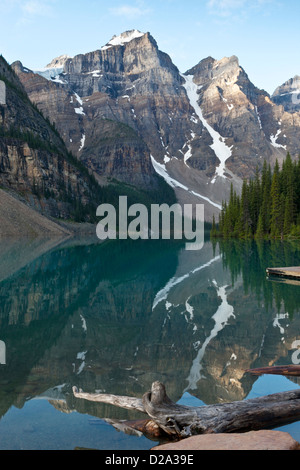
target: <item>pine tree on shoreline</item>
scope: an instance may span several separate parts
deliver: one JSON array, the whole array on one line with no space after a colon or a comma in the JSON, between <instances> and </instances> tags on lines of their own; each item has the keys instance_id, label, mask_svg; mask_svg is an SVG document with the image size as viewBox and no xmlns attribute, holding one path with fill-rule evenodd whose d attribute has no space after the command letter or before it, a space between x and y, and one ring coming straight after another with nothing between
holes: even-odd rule
<instances>
[{"instance_id":1,"label":"pine tree on shoreline","mask_svg":"<svg viewBox=\"0 0 300 470\"><path fill-rule=\"evenodd\" d=\"M283 239L289 237L300 238L300 158L293 162L289 153L280 168L277 160L272 172L270 166L265 161L260 175L257 169L255 177L250 181L244 180L240 197L234 190L232 184L228 202L223 202L218 225L216 225L215 218L211 234L211 238L270 239Z\"/></svg>"}]
</instances>

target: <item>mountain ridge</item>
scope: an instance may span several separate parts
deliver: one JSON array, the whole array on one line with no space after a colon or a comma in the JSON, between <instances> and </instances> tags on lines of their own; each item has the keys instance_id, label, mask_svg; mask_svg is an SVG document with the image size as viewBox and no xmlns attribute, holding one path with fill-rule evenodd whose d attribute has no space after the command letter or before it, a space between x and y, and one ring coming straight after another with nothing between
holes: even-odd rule
<instances>
[{"instance_id":1,"label":"mountain ridge","mask_svg":"<svg viewBox=\"0 0 300 470\"><path fill-rule=\"evenodd\" d=\"M0 219L0 236L45 236L77 234L81 231L90 232L92 224L96 223L96 210L99 204L117 200L120 193L148 203L152 200L152 193L140 191L132 185L122 186L117 182L109 181L102 187L89 169L68 150L56 127L30 100L18 76L2 56L0 58L0 81L1 89L0 112L0 186L1 190ZM163 191L167 185L153 171L157 191ZM17 63L16 68L30 76L31 72L23 67L21 63ZM172 191L167 188L166 197L172 199ZM78 226L69 222L81 223L80 231ZM8 214L12 213L14 217L15 224ZM20 221L23 221L23 232L20 228Z\"/></svg>"},{"instance_id":2,"label":"mountain ridge","mask_svg":"<svg viewBox=\"0 0 300 470\"><path fill-rule=\"evenodd\" d=\"M282 162L288 150L295 159L300 152L299 130L300 126L300 115L298 111L291 113L281 103L277 103L266 91L258 89L251 81L235 55L217 61L211 57L204 59L185 73L181 73L166 53L159 50L157 43L149 32L143 33L133 30L116 36L100 49L66 59L62 72L43 82L34 72L29 73L13 64L31 100L55 123L67 146L88 168L92 168L99 178L115 177L125 182L131 181L136 184L136 175L146 175L150 186L153 168L173 186L180 202L205 202L206 218L211 220L214 212L229 195L231 184L240 193L243 179L253 177L257 168L261 168L265 159L273 166L276 160ZM108 122L113 123L112 127L122 124L133 130L142 147L131 142L125 159L126 151L123 147L115 148L112 130L111 147L104 146L103 131L108 126ZM192 103L186 89L188 76L192 76L192 82L195 86Z\"/></svg>"}]
</instances>

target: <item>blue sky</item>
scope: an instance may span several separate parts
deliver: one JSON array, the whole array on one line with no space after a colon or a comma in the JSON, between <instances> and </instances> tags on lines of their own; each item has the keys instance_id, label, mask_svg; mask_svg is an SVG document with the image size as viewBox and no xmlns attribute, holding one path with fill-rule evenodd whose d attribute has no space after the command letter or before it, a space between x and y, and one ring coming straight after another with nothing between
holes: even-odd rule
<instances>
[{"instance_id":1,"label":"blue sky","mask_svg":"<svg viewBox=\"0 0 300 470\"><path fill-rule=\"evenodd\" d=\"M300 56L298 50L300 42L300 0L131 0L0 0L0 51L9 63L20 59L25 66L34 69L45 67L53 58L63 54L74 55L95 50L106 44L114 35L130 29L137 29L143 32L150 32L157 42L160 49L169 54L182 73L195 65L201 60L209 56L220 59L226 56L237 55L242 66L256 86L272 93L278 85L300 73Z\"/></svg>"}]
</instances>

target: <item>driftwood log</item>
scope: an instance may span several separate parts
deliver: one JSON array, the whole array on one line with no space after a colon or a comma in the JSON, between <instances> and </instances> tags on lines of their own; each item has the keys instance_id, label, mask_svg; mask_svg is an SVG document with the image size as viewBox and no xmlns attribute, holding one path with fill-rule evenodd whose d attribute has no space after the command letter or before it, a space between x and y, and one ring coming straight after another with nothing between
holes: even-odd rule
<instances>
[{"instance_id":1,"label":"driftwood log","mask_svg":"<svg viewBox=\"0 0 300 470\"><path fill-rule=\"evenodd\" d=\"M279 375L295 377L300 376L300 366L298 365L284 365L280 366L273 366L257 368L253 369L249 369L245 371L254 375L261 375L266 374Z\"/></svg>"},{"instance_id":2,"label":"driftwood log","mask_svg":"<svg viewBox=\"0 0 300 470\"><path fill-rule=\"evenodd\" d=\"M194 435L212 433L225 433L242 432L272 428L300 420L300 389L292 391L277 393L257 398L234 402L196 407L183 406L172 402L166 393L165 386L159 382L153 382L151 391L145 393L142 399L113 395L84 393L73 386L73 393L75 397L97 402L107 403L130 410L137 410L148 415L148 430L152 424L155 429L159 428L170 437L179 439Z\"/></svg>"}]
</instances>

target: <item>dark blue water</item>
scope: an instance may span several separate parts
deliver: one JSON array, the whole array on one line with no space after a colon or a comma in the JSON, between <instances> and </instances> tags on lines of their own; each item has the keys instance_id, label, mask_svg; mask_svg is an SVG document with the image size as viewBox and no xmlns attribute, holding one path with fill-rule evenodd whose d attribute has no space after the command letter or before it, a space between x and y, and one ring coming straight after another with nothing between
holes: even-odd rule
<instances>
[{"instance_id":1,"label":"dark blue water","mask_svg":"<svg viewBox=\"0 0 300 470\"><path fill-rule=\"evenodd\" d=\"M206 243L201 251L191 252L172 242L129 241L101 244L93 240L68 241L58 244L56 240L0 242L0 359L0 449L70 449L81 448L115 450L149 449L158 443L139 435L130 435L118 430L120 420L143 419L144 415L106 405L73 398L72 389L74 385L90 393L99 392L141 397L155 380L163 381L171 400L194 406L238 400L298 388L299 379L276 376L256 377L244 372L249 368L300 362L300 285L273 281L266 278L266 267L300 265L300 242L271 243L233 242L218 244ZM300 422L282 427L300 442Z\"/></svg>"}]
</instances>

